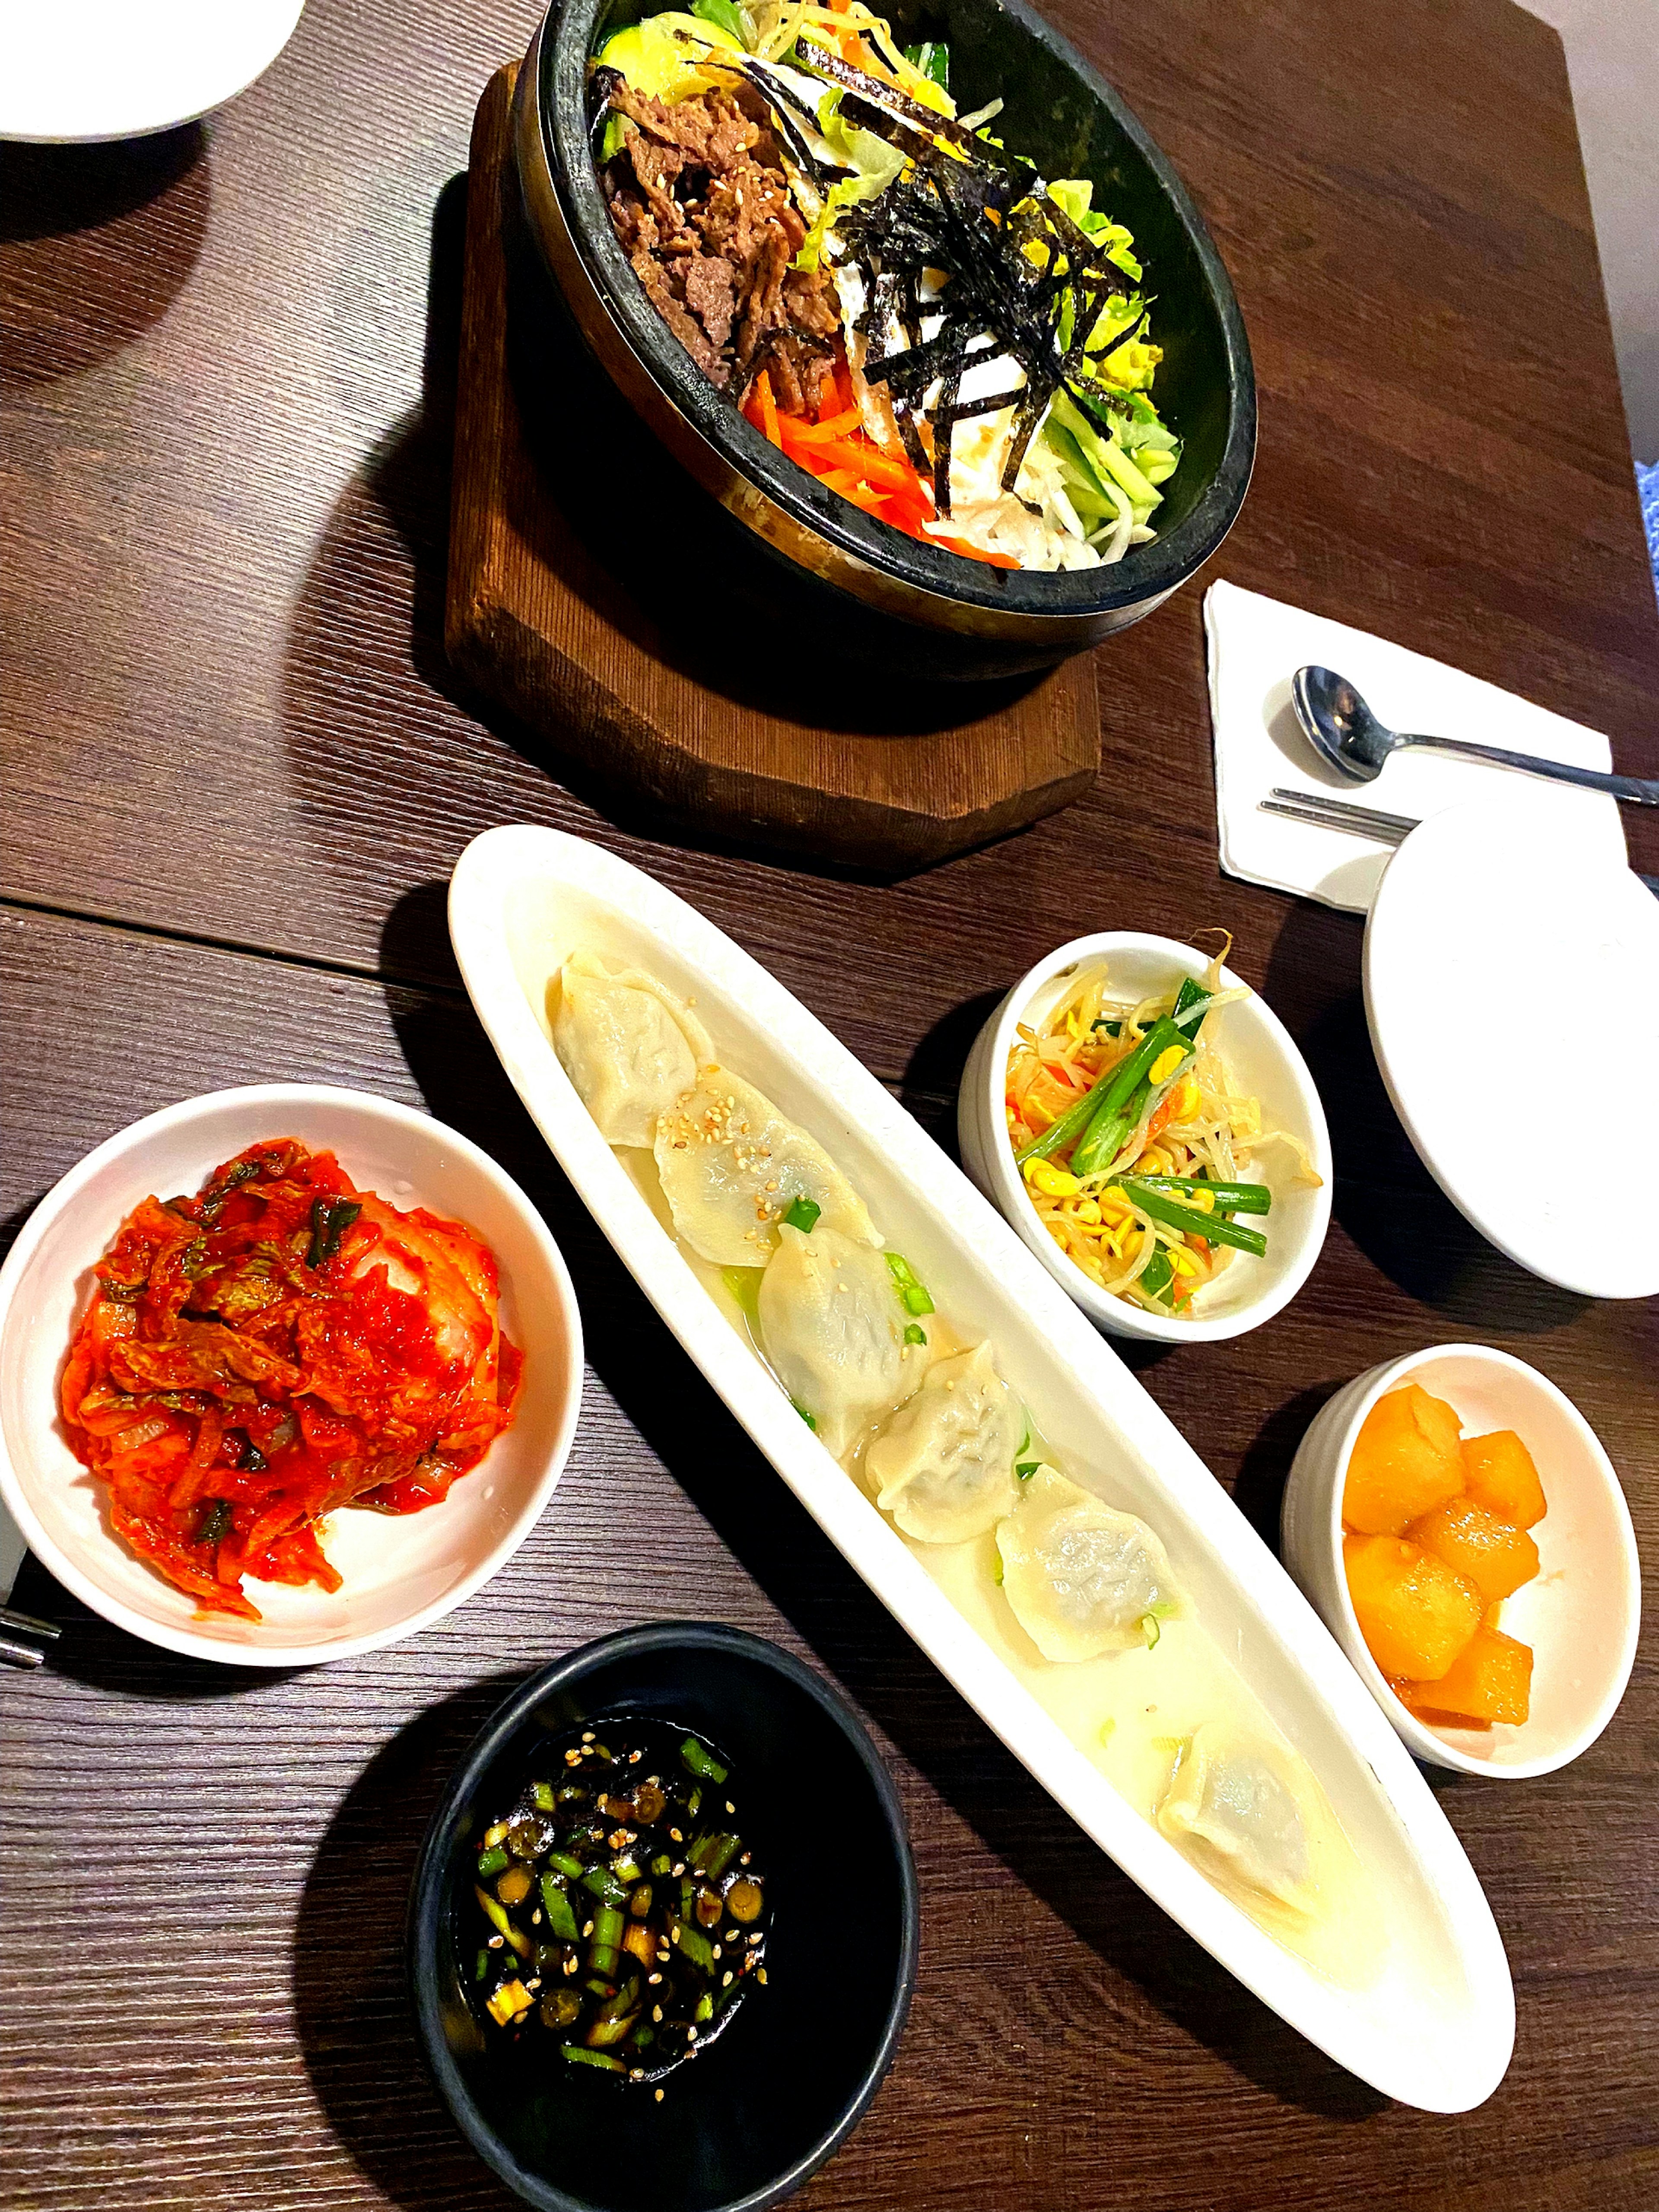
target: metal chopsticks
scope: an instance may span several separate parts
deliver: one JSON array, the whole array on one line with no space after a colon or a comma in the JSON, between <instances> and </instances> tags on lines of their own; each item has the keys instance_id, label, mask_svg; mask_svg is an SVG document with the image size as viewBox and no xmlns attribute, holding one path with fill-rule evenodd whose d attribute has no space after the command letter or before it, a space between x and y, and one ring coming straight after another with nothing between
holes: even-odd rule
<instances>
[{"instance_id":1,"label":"metal chopsticks","mask_svg":"<svg viewBox=\"0 0 1659 2212\"><path fill-rule=\"evenodd\" d=\"M62 1635L60 1626L0 1604L0 1662L26 1669L40 1667L46 1655L38 1644L24 1639L33 1638L53 1643Z\"/></svg>"},{"instance_id":2,"label":"metal chopsticks","mask_svg":"<svg viewBox=\"0 0 1659 2212\"><path fill-rule=\"evenodd\" d=\"M1259 811L1316 826L1330 828L1396 846L1419 824L1417 818L1387 812L1331 795L1273 787L1269 797L1258 802ZM1659 896L1659 878L1638 873L1638 878L1656 896Z\"/></svg>"}]
</instances>

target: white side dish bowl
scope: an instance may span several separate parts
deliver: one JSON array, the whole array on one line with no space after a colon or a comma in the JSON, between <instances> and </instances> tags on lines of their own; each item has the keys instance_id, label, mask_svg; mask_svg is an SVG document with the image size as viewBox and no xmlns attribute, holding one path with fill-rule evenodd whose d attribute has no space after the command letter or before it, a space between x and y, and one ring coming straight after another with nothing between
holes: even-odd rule
<instances>
[{"instance_id":1,"label":"white side dish bowl","mask_svg":"<svg viewBox=\"0 0 1659 2212\"><path fill-rule=\"evenodd\" d=\"M1324 1407L1308 1431L1293 1463L1280 1513L1285 1561L1414 1756L1465 1774L1522 1779L1549 1773L1578 1758L1604 1731L1623 1697L1635 1656L1640 1620L1640 1570L1631 1517L1616 1473L1593 1429L1562 1392L1534 1368L1498 1348L1457 1344L1436 1346L1380 1365L1357 1377ZM1350 1599L1343 1561L1342 1503L1349 1458L1360 1429L1378 1398L1410 1382L1452 1405L1469 1437L1510 1428L1533 1455L1548 1509L1529 1532L1540 1548L1540 1574L1503 1603L1501 1628L1534 1650L1529 1717L1524 1724L1462 1729L1428 1725L1401 1703L1367 1648Z\"/></svg>"},{"instance_id":2,"label":"white side dish bowl","mask_svg":"<svg viewBox=\"0 0 1659 2212\"><path fill-rule=\"evenodd\" d=\"M0 11L0 138L51 143L108 141L158 132L203 116L242 92L268 69L286 46L303 10L301 0L59 0L52 6L17 5Z\"/></svg>"},{"instance_id":3,"label":"white side dish bowl","mask_svg":"<svg viewBox=\"0 0 1659 2212\"><path fill-rule=\"evenodd\" d=\"M119 1627L173 1651L231 1664L277 1668L348 1656L393 1644L441 1619L484 1584L521 1545L554 1490L571 1445L580 1402L582 1362L580 1312L564 1263L535 1206L488 1156L456 1132L407 1106L357 1091L308 1085L264 1085L211 1093L156 1112L106 1141L64 1178L30 1214L0 1273L0 1492L35 1554L79 1600ZM329 1516L324 1549L343 1580L337 1592L265 1582L251 1585L260 1621L206 1614L109 1528L104 1485L73 1455L59 1419L58 1386L75 1325L91 1291L92 1270L127 1213L148 1195L196 1192L213 1169L261 1139L281 1135L335 1152L350 1179L403 1211L416 1206L465 1221L489 1245L499 1263L501 1325L526 1357L515 1420L441 1503L406 1516L348 1508Z\"/></svg>"},{"instance_id":4,"label":"white side dish bowl","mask_svg":"<svg viewBox=\"0 0 1659 2212\"><path fill-rule=\"evenodd\" d=\"M1185 1316L1161 1316L1103 1290L1056 1245L1031 1203L1009 1142L1006 1111L1006 1067L1019 1025L1041 1023L1083 968L1107 964L1115 993L1128 1000L1168 991L1185 977L1202 978L1210 963L1193 947L1158 935L1110 931L1079 938L1058 948L1018 981L985 1024L970 1053L958 1094L958 1139L964 1168L1060 1285L1099 1328L1123 1335L1171 1343L1219 1340L1249 1332L1280 1310L1298 1292L1318 1257L1328 1227L1334 1170L1328 1125L1312 1076L1289 1032L1257 994L1217 1009L1206 1029L1224 1052L1242 1088L1261 1099L1265 1126L1288 1128L1306 1146L1320 1184L1298 1180L1297 1158L1287 1146L1267 1146L1249 1171L1273 1190L1273 1210L1260 1223L1269 1249L1261 1260L1238 1254L1217 1279L1196 1291ZM1224 968L1223 988L1241 988L1243 980Z\"/></svg>"},{"instance_id":5,"label":"white side dish bowl","mask_svg":"<svg viewBox=\"0 0 1659 2212\"><path fill-rule=\"evenodd\" d=\"M616 855L562 833L525 825L486 832L465 852L451 881L451 933L465 983L503 1065L580 1194L669 1328L827 1535L988 1725L1089 1835L1190 1935L1310 2040L1386 2094L1431 2110L1467 2110L1492 2094L1513 2048L1514 2000L1507 1962L1488 1905L1455 1834L1401 1742L1277 1560L1159 1408L1001 1218L879 1083L775 980L695 909ZM991 1340L1000 1371L1071 1479L1154 1528L1192 1604L1277 1729L1311 1767L1362 1866L1387 1944L1346 1978L1323 1972L1259 1925L1106 1778L1102 1749L1090 1755L951 1599L928 1567L803 1422L755 1351L735 1330L586 1110L552 1048L547 1016L549 984L576 950L646 970L696 1011L723 1059L823 1146L963 1335Z\"/></svg>"},{"instance_id":6,"label":"white side dish bowl","mask_svg":"<svg viewBox=\"0 0 1659 2212\"><path fill-rule=\"evenodd\" d=\"M1540 1170L1557 1132L1540 1119L1539 1104L1560 1111L1559 1133L1571 1133L1574 1108L1559 1097L1544 1069L1555 1040L1585 1040L1584 1073L1616 1081L1618 1122L1635 1133L1659 1127L1659 902L1630 869L1580 850L1535 805L1488 799L1446 810L1416 827L1390 859L1366 919L1364 988L1373 1048L1393 1105L1419 1156L1447 1195L1481 1235L1522 1267L1585 1297L1632 1298L1659 1295L1659 1201L1650 1177L1634 1176L1616 1230L1567 1174Z\"/></svg>"}]
</instances>

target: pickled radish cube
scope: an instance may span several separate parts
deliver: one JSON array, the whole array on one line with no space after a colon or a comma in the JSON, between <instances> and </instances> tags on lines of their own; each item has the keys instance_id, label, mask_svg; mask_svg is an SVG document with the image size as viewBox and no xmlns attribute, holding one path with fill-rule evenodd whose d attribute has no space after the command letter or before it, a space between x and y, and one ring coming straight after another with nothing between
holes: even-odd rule
<instances>
[{"instance_id":1,"label":"pickled radish cube","mask_svg":"<svg viewBox=\"0 0 1659 2212\"><path fill-rule=\"evenodd\" d=\"M1466 1492L1493 1514L1526 1530L1545 1516L1547 1502L1532 1457L1522 1442L1513 1431L1501 1431L1465 1440L1462 1445Z\"/></svg>"},{"instance_id":2,"label":"pickled radish cube","mask_svg":"<svg viewBox=\"0 0 1659 2212\"><path fill-rule=\"evenodd\" d=\"M1407 1540L1427 1550L1475 1586L1487 1607L1503 1600L1537 1575L1540 1563L1537 1547L1530 1534L1468 1496L1452 1498L1411 1524L1405 1533Z\"/></svg>"},{"instance_id":3,"label":"pickled radish cube","mask_svg":"<svg viewBox=\"0 0 1659 2212\"><path fill-rule=\"evenodd\" d=\"M1351 1599L1364 1642L1382 1672L1391 1679L1433 1681L1443 1675L1480 1626L1484 1607L1479 1591L1470 1582L1420 1546L1393 1536L1361 1534L1345 1537L1344 1562Z\"/></svg>"},{"instance_id":4,"label":"pickled radish cube","mask_svg":"<svg viewBox=\"0 0 1659 2212\"><path fill-rule=\"evenodd\" d=\"M1464 1489L1465 1475L1457 1416L1452 1407L1411 1383L1379 1399L1366 1417L1350 1455L1344 1488L1343 1522L1364 1534L1401 1536L1413 1522Z\"/></svg>"},{"instance_id":5,"label":"pickled radish cube","mask_svg":"<svg viewBox=\"0 0 1659 2212\"><path fill-rule=\"evenodd\" d=\"M1438 1680L1404 1681L1397 1686L1403 1701L1419 1714L1427 1711L1456 1719L1467 1717L1478 1723L1521 1724L1528 1717L1530 1681L1534 1656L1529 1646L1495 1629L1482 1626Z\"/></svg>"}]
</instances>

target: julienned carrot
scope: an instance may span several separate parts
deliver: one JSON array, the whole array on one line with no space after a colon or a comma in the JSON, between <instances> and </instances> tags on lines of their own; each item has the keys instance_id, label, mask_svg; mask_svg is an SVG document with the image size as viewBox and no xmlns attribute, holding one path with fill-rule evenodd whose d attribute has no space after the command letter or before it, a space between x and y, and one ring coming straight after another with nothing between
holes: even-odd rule
<instances>
[{"instance_id":1,"label":"julienned carrot","mask_svg":"<svg viewBox=\"0 0 1659 2212\"><path fill-rule=\"evenodd\" d=\"M963 557L1000 568L1018 569L1018 562L1007 556L986 551L958 538L937 535L923 528L933 517L931 487L904 459L882 450L860 426L862 417L851 390L850 371L839 361L821 380L817 422L779 413L768 372L763 370L753 381L743 407L745 416L772 443L838 495L918 541L938 544Z\"/></svg>"},{"instance_id":2,"label":"julienned carrot","mask_svg":"<svg viewBox=\"0 0 1659 2212\"><path fill-rule=\"evenodd\" d=\"M798 418L791 418L794 434L802 441L816 445L842 437L859 428L861 420L858 409L854 407L826 417L821 407L817 423L808 423Z\"/></svg>"},{"instance_id":3,"label":"julienned carrot","mask_svg":"<svg viewBox=\"0 0 1659 2212\"><path fill-rule=\"evenodd\" d=\"M1017 570L1020 563L1013 557L977 547L963 539L939 536L928 532L928 542L939 545L963 556L1004 569Z\"/></svg>"},{"instance_id":4,"label":"julienned carrot","mask_svg":"<svg viewBox=\"0 0 1659 2212\"><path fill-rule=\"evenodd\" d=\"M763 370L756 379L756 388L759 401L762 420L760 426L771 443L781 449L782 444L779 417L770 383L769 372Z\"/></svg>"}]
</instances>

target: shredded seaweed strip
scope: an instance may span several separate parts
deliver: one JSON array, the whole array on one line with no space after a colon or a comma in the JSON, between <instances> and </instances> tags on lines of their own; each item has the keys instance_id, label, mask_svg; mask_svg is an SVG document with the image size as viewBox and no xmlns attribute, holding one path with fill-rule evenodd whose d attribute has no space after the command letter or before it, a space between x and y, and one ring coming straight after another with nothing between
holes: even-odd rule
<instances>
[{"instance_id":1,"label":"shredded seaweed strip","mask_svg":"<svg viewBox=\"0 0 1659 2212\"><path fill-rule=\"evenodd\" d=\"M1143 328L1146 310L1100 349L1087 343L1111 301L1132 297L1137 288L1058 204L1029 167L1013 165L989 142L808 39L795 48L798 62L840 89L842 121L887 140L906 156L909 167L874 198L841 214L836 231L866 283L866 305L856 325L866 342L862 369L867 382L885 385L899 433L913 465L931 475L938 514L949 515L951 444L957 422L1012 406L1016 411L1000 483L1011 493L1054 393L1063 386L1085 409L1132 413L1132 400L1099 376L1103 362ZM754 82L788 130L792 155L822 183L788 110L810 120L798 94L763 63L713 53L708 60ZM963 378L977 356L1012 359L1024 374L1024 384L964 401L959 394ZM945 281L925 300L921 287L927 270ZM943 318L933 336L921 338L922 316ZM895 321L904 342L888 349ZM924 422L931 431L931 457L920 434Z\"/></svg>"}]
</instances>

